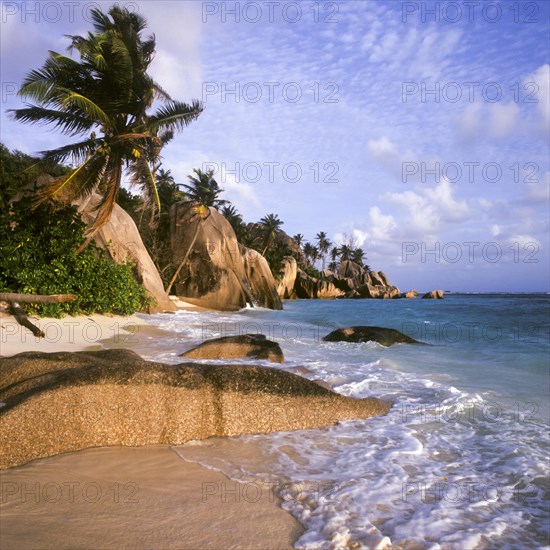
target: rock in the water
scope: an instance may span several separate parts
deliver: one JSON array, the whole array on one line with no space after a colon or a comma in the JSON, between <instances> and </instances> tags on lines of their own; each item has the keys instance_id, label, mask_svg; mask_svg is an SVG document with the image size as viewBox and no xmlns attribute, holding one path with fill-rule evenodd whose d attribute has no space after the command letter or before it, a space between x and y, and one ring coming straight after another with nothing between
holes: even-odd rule
<instances>
[{"instance_id":1,"label":"rock in the water","mask_svg":"<svg viewBox=\"0 0 550 550\"><path fill-rule=\"evenodd\" d=\"M419 293L414 289L402 294L401 295L402 298L411 299L417 297Z\"/></svg>"},{"instance_id":2,"label":"rock in the water","mask_svg":"<svg viewBox=\"0 0 550 550\"><path fill-rule=\"evenodd\" d=\"M246 335L229 336L208 340L180 355L182 357L197 359L243 358L264 359L273 362L284 363L284 355L278 343L266 339L265 335L259 334L244 334Z\"/></svg>"},{"instance_id":3,"label":"rock in the water","mask_svg":"<svg viewBox=\"0 0 550 550\"><path fill-rule=\"evenodd\" d=\"M0 468L12 467L35 459L92 447L116 445L133 446L162 444L177 445L193 439L249 433L269 433L274 431L319 428L347 419L363 418L386 413L392 405L376 398L357 399L340 395L304 378L278 369L258 366L186 364L170 365L145 361L129 350L105 350L97 352L55 353L28 352L0 360L0 401L4 404L0 409Z\"/></svg>"},{"instance_id":4,"label":"rock in the water","mask_svg":"<svg viewBox=\"0 0 550 550\"><path fill-rule=\"evenodd\" d=\"M171 246L174 266L178 267L183 263L174 287L175 293L184 300L205 308L226 311L234 311L244 307L248 304L281 309L281 303L276 293L274 280L261 277L265 266L255 263L260 267L258 278L253 275L255 288L251 283L242 253L242 249L230 224L215 208L201 208L188 202L183 201L175 204L170 208ZM252 266L248 263L248 269L250 274Z\"/></svg>"},{"instance_id":5,"label":"rock in the water","mask_svg":"<svg viewBox=\"0 0 550 550\"><path fill-rule=\"evenodd\" d=\"M252 293L253 305L281 311L282 307L281 301L277 292L275 281L267 260L258 252L252 249L240 245L240 249L244 262L245 270Z\"/></svg>"},{"instance_id":6,"label":"rock in the water","mask_svg":"<svg viewBox=\"0 0 550 550\"><path fill-rule=\"evenodd\" d=\"M175 311L176 307L165 292L161 278L155 265L143 243L139 232L132 218L123 208L116 204L109 219L94 236L95 243L107 252L115 263L130 262L135 264L138 277L142 285L155 302L150 309L151 313L166 311ZM79 212L84 222L89 226L95 221L96 215L95 211L102 197L94 192L90 197L77 201Z\"/></svg>"},{"instance_id":7,"label":"rock in the water","mask_svg":"<svg viewBox=\"0 0 550 550\"><path fill-rule=\"evenodd\" d=\"M444 299L444 291L439 289L437 290L433 290L424 294L422 297L424 299Z\"/></svg>"},{"instance_id":8,"label":"rock in the water","mask_svg":"<svg viewBox=\"0 0 550 550\"><path fill-rule=\"evenodd\" d=\"M344 292L335 287L333 283L329 281L315 278L309 275L300 269L298 269L295 284L295 293L298 298L307 299L332 299L344 296Z\"/></svg>"},{"instance_id":9,"label":"rock in the water","mask_svg":"<svg viewBox=\"0 0 550 550\"><path fill-rule=\"evenodd\" d=\"M406 343L421 344L421 343L395 329L371 326L353 326L333 331L323 338L323 341L332 342L350 342L359 343L371 341L377 342L385 346L390 346L396 343Z\"/></svg>"}]
</instances>

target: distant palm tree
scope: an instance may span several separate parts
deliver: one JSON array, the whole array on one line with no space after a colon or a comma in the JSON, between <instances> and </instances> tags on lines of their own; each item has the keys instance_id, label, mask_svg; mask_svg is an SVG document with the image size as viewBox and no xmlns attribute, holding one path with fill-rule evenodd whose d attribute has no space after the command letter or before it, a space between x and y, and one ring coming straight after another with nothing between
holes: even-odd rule
<instances>
[{"instance_id":1,"label":"distant palm tree","mask_svg":"<svg viewBox=\"0 0 550 550\"><path fill-rule=\"evenodd\" d=\"M243 219L241 214L237 211L234 205L224 205L220 212L227 220L234 227L243 223Z\"/></svg>"},{"instance_id":2,"label":"distant palm tree","mask_svg":"<svg viewBox=\"0 0 550 550\"><path fill-rule=\"evenodd\" d=\"M319 255L322 261L322 268L324 271L325 265L325 261L326 255L331 245L331 243L327 236L325 232L321 231L316 236L319 251Z\"/></svg>"},{"instance_id":3,"label":"distant palm tree","mask_svg":"<svg viewBox=\"0 0 550 550\"><path fill-rule=\"evenodd\" d=\"M226 219L230 224L235 232L237 239L240 243L247 244L248 231L242 216L236 209L233 205L224 205L220 211L220 212Z\"/></svg>"},{"instance_id":4,"label":"distant palm tree","mask_svg":"<svg viewBox=\"0 0 550 550\"><path fill-rule=\"evenodd\" d=\"M264 248L262 254L263 256L270 245L273 240L276 236L278 229L285 223L280 220L276 214L268 214L261 219L260 223L263 227L264 231L264 235L263 244Z\"/></svg>"},{"instance_id":5,"label":"distant palm tree","mask_svg":"<svg viewBox=\"0 0 550 550\"><path fill-rule=\"evenodd\" d=\"M334 246L331 248L330 255L332 262L336 262L341 253L340 249L336 246Z\"/></svg>"},{"instance_id":6,"label":"distant palm tree","mask_svg":"<svg viewBox=\"0 0 550 550\"><path fill-rule=\"evenodd\" d=\"M293 239L300 248L304 240L304 235L300 233L299 233L295 235L294 234Z\"/></svg>"},{"instance_id":7,"label":"distant palm tree","mask_svg":"<svg viewBox=\"0 0 550 550\"><path fill-rule=\"evenodd\" d=\"M364 258L366 255L362 248L357 248L352 252L351 256L351 260L356 263L362 266Z\"/></svg>"},{"instance_id":8,"label":"distant palm tree","mask_svg":"<svg viewBox=\"0 0 550 550\"><path fill-rule=\"evenodd\" d=\"M217 208L229 202L226 200L218 199L218 195L223 192L216 181L213 177L214 171L203 172L199 169L193 169L195 176L191 175L188 176L190 184L180 184L185 189L184 194L186 200L195 204L205 210L208 207Z\"/></svg>"},{"instance_id":9,"label":"distant palm tree","mask_svg":"<svg viewBox=\"0 0 550 550\"><path fill-rule=\"evenodd\" d=\"M340 260L343 261L348 261L350 260L353 253L353 249L347 244L343 244L340 248Z\"/></svg>"},{"instance_id":10,"label":"distant palm tree","mask_svg":"<svg viewBox=\"0 0 550 550\"><path fill-rule=\"evenodd\" d=\"M311 264L311 260L314 253L314 249L315 247L310 243L308 242L304 244L303 251L305 257L307 262Z\"/></svg>"},{"instance_id":11,"label":"distant palm tree","mask_svg":"<svg viewBox=\"0 0 550 550\"><path fill-rule=\"evenodd\" d=\"M38 203L48 199L64 189L71 189L75 198L86 196L97 190L102 196L86 244L91 240L91 236L108 220L116 202L125 168L129 170L132 181L142 188L145 197L154 197L160 206L154 175L161 148L172 137L175 130L182 129L199 116L203 109L201 103L196 100L189 104L173 100L151 77L147 72L155 54L155 40L153 36L143 39L141 34L147 26L143 16L114 5L107 14L98 9L90 10L95 31L85 36L68 36L71 40L70 50L76 50L80 57L79 61L52 51L41 69L33 70L28 74L19 91L19 95L36 103L12 111L16 120L32 123L48 123L70 136L82 136L82 141L43 152L44 160L62 164L70 158L78 166L68 174L57 178L39 191ZM164 103L153 115L148 112L156 99Z\"/></svg>"},{"instance_id":12,"label":"distant palm tree","mask_svg":"<svg viewBox=\"0 0 550 550\"><path fill-rule=\"evenodd\" d=\"M311 257L314 268L317 261L320 257L320 252L318 248L319 247L313 246L311 252Z\"/></svg>"}]
</instances>

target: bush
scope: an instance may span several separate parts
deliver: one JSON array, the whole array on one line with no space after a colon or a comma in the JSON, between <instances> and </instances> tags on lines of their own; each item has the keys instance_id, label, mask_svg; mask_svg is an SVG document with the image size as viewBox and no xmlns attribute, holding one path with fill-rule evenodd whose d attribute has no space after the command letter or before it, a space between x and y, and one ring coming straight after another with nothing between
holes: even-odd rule
<instances>
[{"instance_id":1,"label":"bush","mask_svg":"<svg viewBox=\"0 0 550 550\"><path fill-rule=\"evenodd\" d=\"M80 253L75 252L84 241L85 225L72 205L55 208L43 205L31 211L30 199L23 199L0 212L0 292L10 292L40 294L76 294L79 298L74 302L59 304L32 304L27 307L28 312L44 316L59 317L65 314L114 313L129 314L146 307L148 303L146 292L136 281L130 264L115 264L93 243Z\"/></svg>"}]
</instances>

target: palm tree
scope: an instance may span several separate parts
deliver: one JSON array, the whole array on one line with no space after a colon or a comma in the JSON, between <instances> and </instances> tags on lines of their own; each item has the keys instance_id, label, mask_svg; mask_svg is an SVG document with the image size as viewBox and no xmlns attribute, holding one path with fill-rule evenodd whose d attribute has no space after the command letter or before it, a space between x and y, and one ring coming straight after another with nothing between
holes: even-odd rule
<instances>
[{"instance_id":1,"label":"palm tree","mask_svg":"<svg viewBox=\"0 0 550 550\"><path fill-rule=\"evenodd\" d=\"M315 253L315 251L314 253L315 247L310 243L308 242L304 244L303 251L305 257L307 262L310 263L312 258Z\"/></svg>"},{"instance_id":2,"label":"palm tree","mask_svg":"<svg viewBox=\"0 0 550 550\"><path fill-rule=\"evenodd\" d=\"M353 250L349 245L344 243L340 248L340 259L342 262L345 261L349 261L353 252Z\"/></svg>"},{"instance_id":3,"label":"palm tree","mask_svg":"<svg viewBox=\"0 0 550 550\"><path fill-rule=\"evenodd\" d=\"M353 251L351 255L351 260L356 263L362 266L365 255L366 255L362 248L358 248L354 250Z\"/></svg>"},{"instance_id":4,"label":"palm tree","mask_svg":"<svg viewBox=\"0 0 550 550\"><path fill-rule=\"evenodd\" d=\"M268 214L261 219L260 223L263 227L264 231L264 235L263 244L264 248L262 254L263 256L267 249L273 240L276 236L278 229L285 223L280 220L276 214Z\"/></svg>"},{"instance_id":5,"label":"palm tree","mask_svg":"<svg viewBox=\"0 0 550 550\"><path fill-rule=\"evenodd\" d=\"M317 246L312 246L311 254L312 264L314 268L315 266L315 265L320 256L320 252Z\"/></svg>"},{"instance_id":6,"label":"palm tree","mask_svg":"<svg viewBox=\"0 0 550 550\"><path fill-rule=\"evenodd\" d=\"M293 239L300 248L302 244L304 239L304 238L303 234L299 233L292 237Z\"/></svg>"},{"instance_id":7,"label":"palm tree","mask_svg":"<svg viewBox=\"0 0 550 550\"><path fill-rule=\"evenodd\" d=\"M218 199L219 194L225 191L220 188L217 182L213 177L214 171L203 172L199 169L193 169L195 176L191 175L188 176L190 184L180 184L187 190L183 192L187 200L203 208L210 207L218 208L218 207L228 203L228 200Z\"/></svg>"},{"instance_id":8,"label":"palm tree","mask_svg":"<svg viewBox=\"0 0 550 550\"><path fill-rule=\"evenodd\" d=\"M160 204L154 175L162 147L172 137L175 130L181 130L200 115L203 109L198 99L189 104L173 100L147 73L155 53L155 40L153 36L143 39L142 33L146 27L146 20L140 15L114 5L107 14L98 9L91 9L94 31L86 36L71 36L70 52L77 50L80 60L52 51L41 69L33 70L28 74L19 91L19 97L33 101L24 108L12 110L14 118L22 122L52 124L64 134L81 137L79 142L42 152L44 161L62 163L71 158L76 167L67 175L61 176L40 190L37 203L41 202L64 190L70 189L72 198L80 198L98 190L102 195L88 240L109 218L116 201L124 170L128 169L132 181L141 187L145 198ZM163 103L153 114L148 113L155 99Z\"/></svg>"},{"instance_id":9,"label":"palm tree","mask_svg":"<svg viewBox=\"0 0 550 550\"><path fill-rule=\"evenodd\" d=\"M243 219L241 214L237 211L234 205L224 205L220 212L227 220L231 224L233 228L243 223Z\"/></svg>"},{"instance_id":10,"label":"palm tree","mask_svg":"<svg viewBox=\"0 0 550 550\"><path fill-rule=\"evenodd\" d=\"M243 244L246 244L247 232L247 228L244 223L242 215L239 213L233 205L224 205L220 212L226 219L230 224L235 232L238 241Z\"/></svg>"},{"instance_id":11,"label":"palm tree","mask_svg":"<svg viewBox=\"0 0 550 550\"><path fill-rule=\"evenodd\" d=\"M330 240L328 240L325 232L321 231L316 236L318 244L319 254L322 260L322 267L324 271L325 265L325 258L331 244Z\"/></svg>"}]
</instances>

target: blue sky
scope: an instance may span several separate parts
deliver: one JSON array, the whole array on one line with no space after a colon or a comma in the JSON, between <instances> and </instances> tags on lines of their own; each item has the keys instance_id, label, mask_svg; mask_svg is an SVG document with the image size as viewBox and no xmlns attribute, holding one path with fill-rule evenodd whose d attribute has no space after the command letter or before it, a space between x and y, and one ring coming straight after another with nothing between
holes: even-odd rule
<instances>
[{"instance_id":1,"label":"blue sky","mask_svg":"<svg viewBox=\"0 0 550 550\"><path fill-rule=\"evenodd\" d=\"M183 183L193 167L216 167L218 181L247 221L255 221L267 213L278 213L288 234L302 233L311 241L321 229L335 241L351 235L367 252L370 267L385 271L399 288L441 288L459 291L549 291L549 172L550 78L548 2L412 2L363 0L336 2L216 2L174 1L118 2L145 15L157 39L158 53L151 69L154 76L177 100L203 99L206 108L200 119L179 135L164 151L164 165ZM80 34L90 30L89 8L99 5L107 9L112 2L6 2L2 2L1 43L2 116L1 139L9 148L34 153L68 140L42 127L17 124L6 117L5 110L22 105L13 92L29 70L43 64L48 49L63 51L68 43L63 34Z\"/></svg>"}]
</instances>

